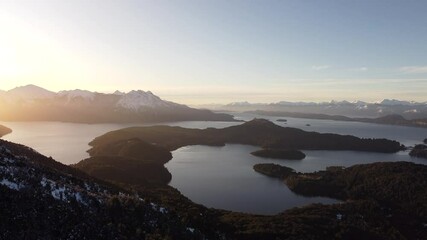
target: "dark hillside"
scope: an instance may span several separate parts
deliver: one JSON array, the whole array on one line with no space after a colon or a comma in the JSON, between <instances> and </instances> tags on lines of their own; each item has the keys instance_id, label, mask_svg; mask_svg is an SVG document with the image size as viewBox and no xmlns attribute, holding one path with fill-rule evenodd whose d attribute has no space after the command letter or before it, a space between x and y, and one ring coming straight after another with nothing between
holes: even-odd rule
<instances>
[{"instance_id":1,"label":"dark hillside","mask_svg":"<svg viewBox=\"0 0 427 240\"><path fill-rule=\"evenodd\" d=\"M0 239L161 239L200 239L208 237L212 239L219 239L218 233L203 233L188 221L180 218L173 211L159 205L140 193L115 186L95 179L75 169L61 164L41 155L27 147L0 140Z\"/></svg>"}]
</instances>

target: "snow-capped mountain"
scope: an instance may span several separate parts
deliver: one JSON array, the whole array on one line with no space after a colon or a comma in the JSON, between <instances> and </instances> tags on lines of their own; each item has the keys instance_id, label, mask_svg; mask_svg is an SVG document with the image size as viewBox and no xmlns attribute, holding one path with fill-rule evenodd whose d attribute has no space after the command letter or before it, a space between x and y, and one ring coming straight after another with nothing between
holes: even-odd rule
<instances>
[{"instance_id":1,"label":"snow-capped mountain","mask_svg":"<svg viewBox=\"0 0 427 240\"><path fill-rule=\"evenodd\" d=\"M119 91L109 94L88 91L79 89L67 91L61 91L57 93L32 85L28 85L0 93L0 103L4 103L0 109L0 120L21 121L51 121L84 122L96 123L103 122L148 122L171 121L203 120L218 121L235 121L231 115L214 113L208 110L202 110L188 107L188 106L164 100L149 91L136 90L125 93Z\"/></svg>"},{"instance_id":2,"label":"snow-capped mountain","mask_svg":"<svg viewBox=\"0 0 427 240\"><path fill-rule=\"evenodd\" d=\"M394 106L402 105L406 106L407 105L411 105L418 104L418 103L411 101L402 101L394 99L385 99L380 102L381 105Z\"/></svg>"},{"instance_id":3,"label":"snow-capped mountain","mask_svg":"<svg viewBox=\"0 0 427 240\"><path fill-rule=\"evenodd\" d=\"M117 95L124 95L127 93L123 92L122 92L118 90L117 90L112 94Z\"/></svg>"},{"instance_id":4,"label":"snow-capped mountain","mask_svg":"<svg viewBox=\"0 0 427 240\"><path fill-rule=\"evenodd\" d=\"M285 101L281 101L276 104L283 105L287 105L300 106L315 105L318 103L310 102L293 102Z\"/></svg>"},{"instance_id":5,"label":"snow-capped mountain","mask_svg":"<svg viewBox=\"0 0 427 240\"><path fill-rule=\"evenodd\" d=\"M57 93L57 96L62 96L66 97L68 101L78 98L85 100L89 100L90 101L94 100L96 94L97 94L96 92L92 92L85 90L75 89L77 90L71 90L61 91Z\"/></svg>"},{"instance_id":6,"label":"snow-capped mountain","mask_svg":"<svg viewBox=\"0 0 427 240\"><path fill-rule=\"evenodd\" d=\"M135 111L138 111L139 109L148 107L151 108L165 108L180 107L184 106L171 102L162 100L161 98L155 95L150 91L144 92L146 91L139 90L137 91L131 91L127 93L120 95L121 97L119 101L117 102L116 106Z\"/></svg>"},{"instance_id":7,"label":"snow-capped mountain","mask_svg":"<svg viewBox=\"0 0 427 240\"><path fill-rule=\"evenodd\" d=\"M244 102L235 102L227 104L230 106L246 106L255 105L255 103L250 103L246 101L242 101Z\"/></svg>"}]
</instances>

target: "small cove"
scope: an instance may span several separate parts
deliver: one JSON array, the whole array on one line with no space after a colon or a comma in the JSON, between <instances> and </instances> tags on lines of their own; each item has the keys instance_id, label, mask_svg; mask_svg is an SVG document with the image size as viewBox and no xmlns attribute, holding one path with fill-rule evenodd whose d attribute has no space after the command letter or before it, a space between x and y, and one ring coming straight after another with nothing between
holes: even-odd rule
<instances>
[{"instance_id":1,"label":"small cove","mask_svg":"<svg viewBox=\"0 0 427 240\"><path fill-rule=\"evenodd\" d=\"M347 151L304 151L308 157L302 160L283 160L260 158L249 154L259 147L236 144L228 144L222 147L203 146L199 145L183 147L173 152L173 159L165 165L173 176L170 185L178 189L185 195L197 203L210 207L235 211L269 215L276 214L289 208L298 207L313 203L330 204L340 202L334 199L319 197L303 197L292 192L282 181L259 174L252 169L253 165L259 163L274 163L293 168L298 172L309 172L323 170L328 166L351 166L357 164L370 163L382 161L411 161L424 164L422 159L411 158L405 153L390 154Z\"/></svg>"}]
</instances>

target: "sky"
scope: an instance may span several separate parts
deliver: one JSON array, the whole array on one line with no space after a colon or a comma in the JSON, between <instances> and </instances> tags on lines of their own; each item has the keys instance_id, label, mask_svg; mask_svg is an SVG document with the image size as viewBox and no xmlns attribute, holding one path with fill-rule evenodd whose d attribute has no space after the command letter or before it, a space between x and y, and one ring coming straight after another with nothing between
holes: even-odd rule
<instances>
[{"instance_id":1,"label":"sky","mask_svg":"<svg viewBox=\"0 0 427 240\"><path fill-rule=\"evenodd\" d=\"M260 102L353 100L376 101L386 98L427 102L427 0L393 0L303 0L179 0L170 1L160 0L147 1L105 0L0 0L0 89L5 90L28 84L34 84L53 91L77 89L83 89L100 92L127 91L136 89L149 90L166 99L188 104L226 103L240 101Z\"/></svg>"}]
</instances>

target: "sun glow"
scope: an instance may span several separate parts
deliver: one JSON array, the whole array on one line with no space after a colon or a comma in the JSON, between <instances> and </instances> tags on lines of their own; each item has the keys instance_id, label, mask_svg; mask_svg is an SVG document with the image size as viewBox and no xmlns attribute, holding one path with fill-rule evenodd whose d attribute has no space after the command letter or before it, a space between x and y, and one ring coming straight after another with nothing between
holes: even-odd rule
<instances>
[{"instance_id":1,"label":"sun glow","mask_svg":"<svg viewBox=\"0 0 427 240\"><path fill-rule=\"evenodd\" d=\"M63 83L75 77L81 77L85 72L85 67L78 63L82 63L77 55L73 53L72 49L58 41L50 34L37 28L37 27L28 22L24 22L8 15L1 15L0 20L0 80L3 86L8 86L11 88L21 84L34 83L43 81L45 87L50 88L58 84Z\"/></svg>"}]
</instances>

